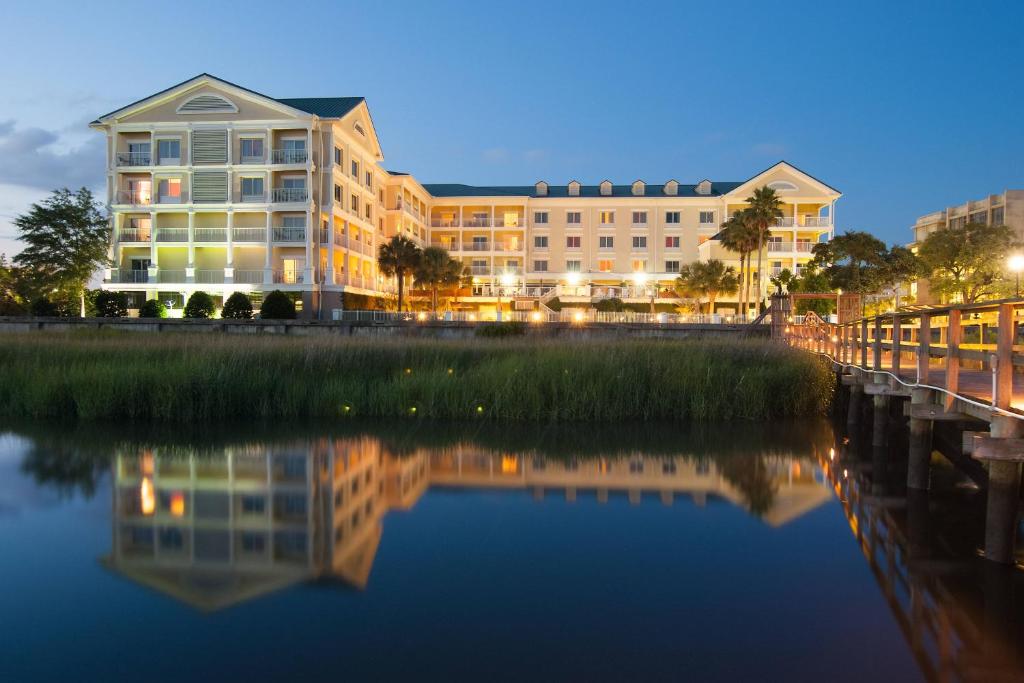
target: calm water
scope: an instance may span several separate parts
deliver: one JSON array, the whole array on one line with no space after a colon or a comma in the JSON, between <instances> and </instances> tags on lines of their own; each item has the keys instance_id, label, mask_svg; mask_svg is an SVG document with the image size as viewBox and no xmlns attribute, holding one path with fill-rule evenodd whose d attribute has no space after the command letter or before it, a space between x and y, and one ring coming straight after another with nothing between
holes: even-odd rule
<instances>
[{"instance_id":1,"label":"calm water","mask_svg":"<svg viewBox=\"0 0 1024 683\"><path fill-rule=\"evenodd\" d=\"M919 680L944 676L991 681L981 662L1011 676L1014 663L990 633L1020 625L1014 596L1024 595L1015 572L988 573L973 551L980 542L979 496L952 474L923 508L900 492L898 463L884 453L837 441L829 423L700 427L538 428L461 426L432 427L380 423L328 428L125 434L116 428L11 427L0 440L0 681L367 680Z\"/></svg>"}]
</instances>

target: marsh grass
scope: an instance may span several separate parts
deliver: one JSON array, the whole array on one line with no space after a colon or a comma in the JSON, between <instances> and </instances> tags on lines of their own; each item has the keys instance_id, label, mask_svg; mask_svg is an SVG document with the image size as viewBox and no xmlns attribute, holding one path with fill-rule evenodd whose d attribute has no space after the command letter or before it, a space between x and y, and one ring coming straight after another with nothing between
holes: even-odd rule
<instances>
[{"instance_id":1,"label":"marsh grass","mask_svg":"<svg viewBox=\"0 0 1024 683\"><path fill-rule=\"evenodd\" d=\"M459 340L248 337L246 336L115 333L9 334L0 336L0 415L23 418L57 418L206 423L238 418L273 420L306 417L406 417L412 419L471 419L505 421L574 421L763 419L820 415L828 408L834 381L832 373L810 354L756 340L616 341L573 341L524 338Z\"/></svg>"}]
</instances>

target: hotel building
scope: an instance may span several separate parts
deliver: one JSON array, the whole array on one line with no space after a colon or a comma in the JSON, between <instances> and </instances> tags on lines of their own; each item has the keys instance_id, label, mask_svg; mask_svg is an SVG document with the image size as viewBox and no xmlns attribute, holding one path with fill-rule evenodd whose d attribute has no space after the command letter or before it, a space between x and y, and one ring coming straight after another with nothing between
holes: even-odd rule
<instances>
[{"instance_id":1,"label":"hotel building","mask_svg":"<svg viewBox=\"0 0 1024 683\"><path fill-rule=\"evenodd\" d=\"M960 228L969 223L992 225L1005 225L1013 229L1018 238L1024 240L1024 190L1005 190L1000 194L993 194L981 199L946 208L920 217L911 228L914 234L914 242L909 246L913 248L923 242L929 235L942 228ZM930 293L927 279L922 279L911 285L911 293L915 298L916 303L925 304L939 303Z\"/></svg>"},{"instance_id":2,"label":"hotel building","mask_svg":"<svg viewBox=\"0 0 1024 683\"><path fill-rule=\"evenodd\" d=\"M378 305L395 290L394 282L377 271L378 246L395 234L404 234L423 246L443 246L470 269L473 284L457 298L461 306L492 311L501 295L525 309L540 307L557 296L561 301L587 303L613 296L635 302L679 303L671 287L682 265L716 257L738 266L737 255L723 249L715 237L723 223L758 186L774 187L784 203L784 215L771 230L764 260L769 276L786 268L796 272L809 260L814 243L832 238L838 191L783 161L743 181L677 181L583 184L575 180L560 185L543 181L521 186L480 186L420 183L412 175L385 170L380 144L365 99L357 97L276 99L204 74L99 117L91 126L107 135L107 195L112 221L111 265L104 274L103 288L130 293L135 308L147 297L180 303L198 289L222 298L237 290L249 293L258 301L263 292L281 288L301 301L305 317L330 318L334 310ZM721 312L735 312L735 296L720 301Z\"/></svg>"}]
</instances>

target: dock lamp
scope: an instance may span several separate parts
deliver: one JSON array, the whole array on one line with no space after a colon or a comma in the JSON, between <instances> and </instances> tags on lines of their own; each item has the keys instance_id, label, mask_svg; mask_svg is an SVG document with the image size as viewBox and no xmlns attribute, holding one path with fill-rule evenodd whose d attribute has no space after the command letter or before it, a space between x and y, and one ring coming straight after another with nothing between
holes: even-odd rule
<instances>
[{"instance_id":1,"label":"dock lamp","mask_svg":"<svg viewBox=\"0 0 1024 683\"><path fill-rule=\"evenodd\" d=\"M1014 254L1009 257L1008 262L1009 270L1015 274L1016 282L1016 298L1020 298L1020 276L1022 271L1024 271L1024 255L1020 254Z\"/></svg>"}]
</instances>

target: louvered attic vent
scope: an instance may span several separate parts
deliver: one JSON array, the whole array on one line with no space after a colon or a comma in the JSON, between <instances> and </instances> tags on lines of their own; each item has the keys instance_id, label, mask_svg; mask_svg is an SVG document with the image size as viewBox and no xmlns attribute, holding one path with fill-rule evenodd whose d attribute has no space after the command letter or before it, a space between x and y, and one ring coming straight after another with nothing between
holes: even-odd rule
<instances>
[{"instance_id":1,"label":"louvered attic vent","mask_svg":"<svg viewBox=\"0 0 1024 683\"><path fill-rule=\"evenodd\" d=\"M236 106L225 98L218 95L208 94L192 97L177 108L177 113L191 113L195 114L212 113L236 113L238 110Z\"/></svg>"}]
</instances>

